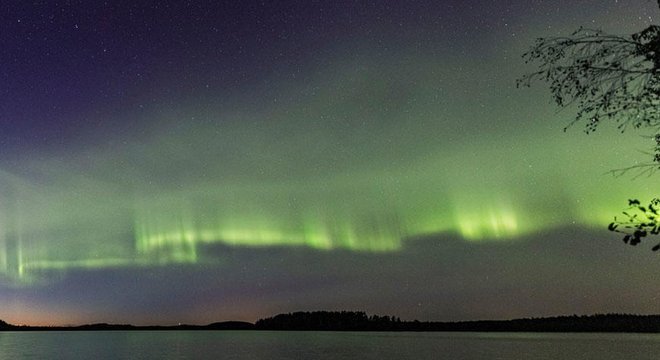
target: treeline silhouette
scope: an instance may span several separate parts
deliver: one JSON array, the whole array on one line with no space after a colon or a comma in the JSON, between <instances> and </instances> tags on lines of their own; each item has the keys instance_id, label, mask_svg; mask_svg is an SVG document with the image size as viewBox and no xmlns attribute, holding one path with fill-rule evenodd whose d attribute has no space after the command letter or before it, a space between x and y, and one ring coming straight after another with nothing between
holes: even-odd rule
<instances>
[{"instance_id":1,"label":"treeline silhouette","mask_svg":"<svg viewBox=\"0 0 660 360\"><path fill-rule=\"evenodd\" d=\"M313 312L297 312L285 314L280 314L273 317L258 320L255 324L255 329L266 330L317 330L340 331L389 331L402 329L403 322L398 318L387 316L380 316L376 315L368 316L365 312L355 311L343 311L339 312L319 311Z\"/></svg>"},{"instance_id":2,"label":"treeline silhouette","mask_svg":"<svg viewBox=\"0 0 660 360\"><path fill-rule=\"evenodd\" d=\"M298 312L278 315L257 321L255 325L255 329L266 330L296 330L359 331L447 331L522 332L660 332L660 315L601 314L586 316L565 316L541 318L530 318L510 320L497 320L446 322L401 321L398 317L384 316L369 316L363 312L353 312L349 311L335 312L317 311L319 312Z\"/></svg>"},{"instance_id":3,"label":"treeline silhouette","mask_svg":"<svg viewBox=\"0 0 660 360\"><path fill-rule=\"evenodd\" d=\"M0 331L96 331L119 330L260 330L283 331L380 331L489 332L613 332L660 333L660 315L601 314L586 316L564 316L541 318L530 318L510 320L498 320L443 322L402 321L398 317L370 315L360 311L315 311L313 312L298 312L282 314L259 320L255 323L235 321L218 322L207 325L147 326L137 326L122 324L95 324L67 327L21 326L12 325L0 320Z\"/></svg>"},{"instance_id":4,"label":"treeline silhouette","mask_svg":"<svg viewBox=\"0 0 660 360\"><path fill-rule=\"evenodd\" d=\"M248 322L234 321L218 322L206 325L190 325L186 324L171 326L138 326L127 324L115 324L99 323L76 326L38 326L12 325L0 320L0 331L115 331L119 330L123 331L142 330L254 330L254 324Z\"/></svg>"}]
</instances>

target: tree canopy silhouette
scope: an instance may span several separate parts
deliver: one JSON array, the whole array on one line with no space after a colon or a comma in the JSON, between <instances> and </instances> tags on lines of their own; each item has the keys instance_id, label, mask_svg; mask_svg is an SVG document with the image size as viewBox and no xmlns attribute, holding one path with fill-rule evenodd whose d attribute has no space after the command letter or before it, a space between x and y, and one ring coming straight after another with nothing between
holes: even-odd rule
<instances>
[{"instance_id":1,"label":"tree canopy silhouette","mask_svg":"<svg viewBox=\"0 0 660 360\"><path fill-rule=\"evenodd\" d=\"M609 34L599 30L580 28L568 36L539 38L531 49L522 55L526 63L537 64L537 70L518 79L517 85L527 87L538 81L546 82L549 86L554 101L560 108L573 107L577 108L575 118L565 129L577 123L585 123L585 133L594 132L603 121L614 122L619 130L638 129L649 130L653 149L647 161L613 172L618 175L633 170L643 174L651 174L660 169L660 26L651 25L641 31L628 35ZM623 213L623 220L616 218L607 228L611 231L624 234L623 242L635 246L649 235L660 234L660 200L655 198L647 205L643 205L636 199L629 200L628 208ZM660 243L651 249L660 251Z\"/></svg>"}]
</instances>

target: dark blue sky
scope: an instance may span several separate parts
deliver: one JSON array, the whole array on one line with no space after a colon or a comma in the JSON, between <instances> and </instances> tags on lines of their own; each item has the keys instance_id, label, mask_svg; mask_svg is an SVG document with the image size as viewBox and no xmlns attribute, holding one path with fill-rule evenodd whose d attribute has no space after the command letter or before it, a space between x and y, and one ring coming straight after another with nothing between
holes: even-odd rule
<instances>
[{"instance_id":1,"label":"dark blue sky","mask_svg":"<svg viewBox=\"0 0 660 360\"><path fill-rule=\"evenodd\" d=\"M3 5L1 36L2 88L5 99L2 104L2 131L38 147L43 141L56 143L70 141L69 137L82 129L93 129L115 117L113 126L124 127L142 112L153 111L185 99L203 99L214 102L228 96L241 96L247 92L269 92L270 82L304 75L309 71L329 65L335 48L355 39L357 46L366 41L384 56L402 46L410 46L422 36L426 39L448 32L457 32L452 23L447 30L443 24L466 11L453 5L438 5L431 2L330 2L204 2L33 2L13 1ZM455 35L461 42L464 36L459 32ZM261 106L255 98L254 106Z\"/></svg>"}]
</instances>

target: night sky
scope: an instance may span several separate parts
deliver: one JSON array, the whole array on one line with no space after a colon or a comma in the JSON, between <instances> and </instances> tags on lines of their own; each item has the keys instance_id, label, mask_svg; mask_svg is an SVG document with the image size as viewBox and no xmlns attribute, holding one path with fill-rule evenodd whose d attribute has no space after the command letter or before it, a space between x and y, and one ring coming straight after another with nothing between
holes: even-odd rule
<instances>
[{"instance_id":1,"label":"night sky","mask_svg":"<svg viewBox=\"0 0 660 360\"><path fill-rule=\"evenodd\" d=\"M537 37L567 35L581 26L628 34L643 29L660 17L657 2L644 0L527 1L515 0L310 1L7 1L0 3L0 319L17 324L75 324L97 322L146 324L207 323L224 320L254 320L277 313L301 310L357 310L423 320L467 320L598 313L660 313L660 258L647 247L629 248L605 228L632 197L648 200L658 193L657 177L612 176L608 171L649 160L643 152L653 145L638 132L619 134L612 123L587 136L581 123L563 131L575 116L574 109L557 110L544 84L518 90L515 79L534 69L520 58Z\"/></svg>"}]
</instances>

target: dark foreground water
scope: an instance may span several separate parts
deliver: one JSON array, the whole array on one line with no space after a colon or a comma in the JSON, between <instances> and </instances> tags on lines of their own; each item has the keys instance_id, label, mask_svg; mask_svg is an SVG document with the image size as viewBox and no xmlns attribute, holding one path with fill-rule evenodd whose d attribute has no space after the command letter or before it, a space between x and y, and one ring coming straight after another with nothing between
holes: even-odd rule
<instances>
[{"instance_id":1,"label":"dark foreground water","mask_svg":"<svg viewBox=\"0 0 660 360\"><path fill-rule=\"evenodd\" d=\"M475 359L502 360L517 359L592 359L596 360L623 359L660 359L660 335L632 334L545 334L523 333L404 333L288 332L234 331L109 331L105 332L0 332L0 359L164 359L379 359Z\"/></svg>"}]
</instances>

